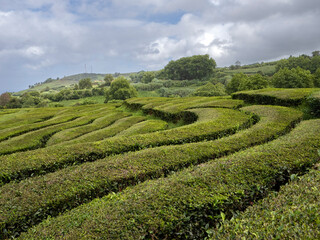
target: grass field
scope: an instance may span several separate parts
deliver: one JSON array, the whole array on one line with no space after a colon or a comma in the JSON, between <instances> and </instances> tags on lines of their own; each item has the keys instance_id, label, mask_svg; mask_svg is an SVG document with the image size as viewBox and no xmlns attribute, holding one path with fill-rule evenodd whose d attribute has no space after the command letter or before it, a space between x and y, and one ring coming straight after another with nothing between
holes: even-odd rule
<instances>
[{"instance_id":1,"label":"grass field","mask_svg":"<svg viewBox=\"0 0 320 240\"><path fill-rule=\"evenodd\" d=\"M12 238L29 239L251 239L303 239L319 237L319 205L316 200L319 187L319 169L310 170L320 159L320 122L314 113L312 120L301 120L306 118L299 104L307 105L316 112L318 104L318 89L293 91L270 89L263 92L253 91L231 97L208 97L162 98L148 95L119 102L104 104L97 98L98 104L73 106L74 102L68 101L61 107L34 109L0 110L0 239ZM279 104L302 98L303 102L296 104ZM261 101L255 95L266 95L269 102Z\"/></svg>"}]
</instances>

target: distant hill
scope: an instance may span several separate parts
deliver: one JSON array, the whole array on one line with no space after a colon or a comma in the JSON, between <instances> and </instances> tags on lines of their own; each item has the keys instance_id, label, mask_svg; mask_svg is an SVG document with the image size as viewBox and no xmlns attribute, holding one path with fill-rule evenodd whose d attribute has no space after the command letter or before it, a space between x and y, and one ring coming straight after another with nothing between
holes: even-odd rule
<instances>
[{"instance_id":1,"label":"distant hill","mask_svg":"<svg viewBox=\"0 0 320 240\"><path fill-rule=\"evenodd\" d=\"M98 84L103 82L104 76L107 74L87 73L80 73L82 74L78 74L62 77L64 78L58 79L52 79L50 78L45 81L44 82L33 85L31 88L14 93L14 95L18 96L21 95L26 92L31 91L37 91L41 92L46 91L52 91L50 92L59 91L63 89L63 88L70 87L73 85L77 84L80 80L85 78L89 78L92 80L93 84Z\"/></svg>"}]
</instances>

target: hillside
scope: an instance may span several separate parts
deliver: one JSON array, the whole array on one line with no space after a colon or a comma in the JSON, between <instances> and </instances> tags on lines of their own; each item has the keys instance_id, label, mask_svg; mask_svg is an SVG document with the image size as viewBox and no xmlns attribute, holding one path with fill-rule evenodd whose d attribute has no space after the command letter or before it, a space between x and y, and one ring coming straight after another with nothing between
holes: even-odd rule
<instances>
[{"instance_id":1,"label":"hillside","mask_svg":"<svg viewBox=\"0 0 320 240\"><path fill-rule=\"evenodd\" d=\"M291 89L271 89L262 91L247 91L228 97L149 98L131 98L123 102L59 108L37 108L0 110L0 238L18 237L21 233L20 239L201 239L229 234L245 236L248 228L258 234L269 229L269 236L277 237L284 231L289 238L294 237L295 231L301 232L299 238L317 239L320 235L316 218L309 217L309 224L303 225L304 218L294 219L295 229L289 228L292 224L290 200L283 192L289 191L292 180L299 181L298 176L305 174L304 179L317 179L317 170L308 172L319 159L320 139L320 121L311 113L320 108L319 89L308 89L291 91ZM263 225L255 227L251 212L242 212L249 207L263 204L274 208L273 194L281 187L279 195L282 199L283 231ZM250 223L240 229L227 222L234 214ZM300 207L312 202L312 193L305 198L296 200ZM301 192L305 183L317 188L316 182L308 183L304 180L297 183ZM310 211L302 207L299 215L310 216ZM307 106L311 111L308 116L302 112ZM315 213L319 212L319 206L312 205ZM263 105L262 99L266 99L270 105ZM313 115L314 120L302 120ZM259 199L267 199L262 204Z\"/></svg>"},{"instance_id":2,"label":"hillside","mask_svg":"<svg viewBox=\"0 0 320 240\"><path fill-rule=\"evenodd\" d=\"M41 92L46 91L46 90L56 92L54 91L59 91L63 89L68 88L76 84L82 79L86 78L90 78L94 83L102 83L104 78L105 74L87 73L80 73L82 74L78 74L62 77L64 78L58 79L52 79L52 81L48 81L48 82L45 81L40 84L35 85L31 88L14 93L15 96L19 96L26 92L31 91L37 91Z\"/></svg>"}]
</instances>

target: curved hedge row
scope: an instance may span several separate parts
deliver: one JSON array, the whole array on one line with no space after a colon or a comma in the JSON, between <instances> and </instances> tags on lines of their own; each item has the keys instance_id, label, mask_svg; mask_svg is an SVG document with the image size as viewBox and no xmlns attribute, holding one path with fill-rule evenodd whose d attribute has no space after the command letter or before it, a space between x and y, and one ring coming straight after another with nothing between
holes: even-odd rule
<instances>
[{"instance_id":1,"label":"curved hedge row","mask_svg":"<svg viewBox=\"0 0 320 240\"><path fill-rule=\"evenodd\" d=\"M88 204L83 205L56 218L50 218L32 229L26 234L21 235L21 239L99 239L103 238L112 239L201 239L205 237L207 229L236 210L243 209L256 199L268 193L286 180L290 175L304 172L306 168L311 167L319 158L317 151L320 146L320 120L310 120L302 123L289 134L269 143L246 150L227 157L181 171L166 178L151 180L129 188L118 194L111 194L101 199L94 200Z\"/></svg>"},{"instance_id":2,"label":"curved hedge row","mask_svg":"<svg viewBox=\"0 0 320 240\"><path fill-rule=\"evenodd\" d=\"M155 120L147 120L136 124L121 132L116 135L117 137L122 136L130 136L139 134L143 134L153 132L165 130L168 128L168 124L167 122L162 120L158 120L154 119Z\"/></svg>"},{"instance_id":3,"label":"curved hedge row","mask_svg":"<svg viewBox=\"0 0 320 240\"><path fill-rule=\"evenodd\" d=\"M8 139L14 137L19 136L23 134L49 127L68 122L73 120L74 119L85 115L86 114L81 111L77 111L78 109L77 108L73 109L69 108L67 112L66 109L63 111L58 112L54 115L48 115L42 116L42 119L30 124L23 124L19 126L7 128L0 130L0 142ZM95 117L97 117L105 115L104 111L109 110L113 110L116 108L115 107L111 105L107 107L96 107L95 111L99 111L98 115L95 114ZM95 112L90 112L91 115ZM49 113L51 112L49 108Z\"/></svg>"},{"instance_id":4,"label":"curved hedge row","mask_svg":"<svg viewBox=\"0 0 320 240\"><path fill-rule=\"evenodd\" d=\"M62 123L32 131L28 133L0 142L0 155L8 154L18 152L30 150L45 147L46 143L52 135L62 130L74 127L90 124L98 116L84 116L80 117L76 116L71 116L69 120L64 123Z\"/></svg>"},{"instance_id":5,"label":"curved hedge row","mask_svg":"<svg viewBox=\"0 0 320 240\"><path fill-rule=\"evenodd\" d=\"M3 129L10 128L19 127L22 125L26 124L30 124L44 121L54 116L57 112L61 111L61 109L57 108L53 108L39 109L35 108L37 109L25 109L17 110L8 114L4 115L6 116L1 116L0 121L0 131L1 133Z\"/></svg>"},{"instance_id":6,"label":"curved hedge row","mask_svg":"<svg viewBox=\"0 0 320 240\"><path fill-rule=\"evenodd\" d=\"M186 123L191 123L197 120L196 116L191 114L187 109L196 108L210 107L225 108L238 108L243 105L243 100L236 100L228 99L224 97L198 97L176 98L160 98L150 97L148 98L134 98L126 100L125 103L126 106L132 109L140 109L146 114L151 114L161 118L164 120L169 121L176 122L181 119Z\"/></svg>"},{"instance_id":7,"label":"curved hedge row","mask_svg":"<svg viewBox=\"0 0 320 240\"><path fill-rule=\"evenodd\" d=\"M306 98L312 93L320 90L319 88L304 88L306 89L298 88L287 89L273 88L268 88L264 89L254 90L237 92L232 94L232 99L241 99L245 101L250 103L265 104L277 105L288 106L296 106L301 105Z\"/></svg>"},{"instance_id":8,"label":"curved hedge row","mask_svg":"<svg viewBox=\"0 0 320 240\"><path fill-rule=\"evenodd\" d=\"M199 121L189 125L168 130L140 135L116 137L98 142L69 145L67 146L57 145L24 153L16 153L5 156L0 156L1 165L0 166L0 185L15 179L22 179L34 174L39 174L45 172L52 171L59 168L79 162L92 161L106 156L140 149L150 147L173 144L180 144L188 142L198 142L196 141L215 139L233 133L240 129L250 126L255 120L255 116L250 116L242 112L229 109L194 109L189 112L193 114L199 114Z\"/></svg>"},{"instance_id":9,"label":"curved hedge row","mask_svg":"<svg viewBox=\"0 0 320 240\"><path fill-rule=\"evenodd\" d=\"M72 128L61 131L53 135L49 140L46 145L49 146L64 142L66 142L72 140L89 133L109 126L119 119L126 117L130 115L125 113L113 111L107 111L105 112L104 112L102 117L98 117L90 124L89 124L82 126Z\"/></svg>"},{"instance_id":10,"label":"curved hedge row","mask_svg":"<svg viewBox=\"0 0 320 240\"><path fill-rule=\"evenodd\" d=\"M218 229L212 230L211 239L320 239L320 193L319 189L320 183L320 171L319 170L313 170L296 180L282 187L278 193L274 193L266 198L250 207L244 212L228 221L223 222Z\"/></svg>"},{"instance_id":11,"label":"curved hedge row","mask_svg":"<svg viewBox=\"0 0 320 240\"><path fill-rule=\"evenodd\" d=\"M142 181L149 178L156 178L175 170L194 164L204 162L213 157L219 157L259 143L264 142L281 134L293 125L293 123L301 118L301 113L297 111L286 108L262 106L253 106L243 109L260 115L261 121L251 128L240 132L232 136L212 141L180 145L176 146L168 146L143 150L142 151L115 156L89 163L61 170L47 175L25 180L19 183L13 183L5 185L1 188L0 199L0 206L6 203L6 209L0 208L3 216L0 221L7 225L2 227L8 232L16 231L41 220L49 214L56 215L64 210L78 205L93 198L104 195L111 191L118 191L129 185ZM14 212L15 208L19 208L19 212Z\"/></svg>"},{"instance_id":12,"label":"curved hedge row","mask_svg":"<svg viewBox=\"0 0 320 240\"><path fill-rule=\"evenodd\" d=\"M82 143L86 143L98 141L106 139L114 136L131 127L136 124L145 120L146 118L143 116L127 116L129 117L124 117L117 120L112 124L106 127L86 134L79 137L66 142L62 142L63 145L75 144Z\"/></svg>"},{"instance_id":13,"label":"curved hedge row","mask_svg":"<svg viewBox=\"0 0 320 240\"><path fill-rule=\"evenodd\" d=\"M307 99L307 104L310 108L311 115L313 115L317 117L320 117L320 91L319 91L310 95Z\"/></svg>"}]
</instances>

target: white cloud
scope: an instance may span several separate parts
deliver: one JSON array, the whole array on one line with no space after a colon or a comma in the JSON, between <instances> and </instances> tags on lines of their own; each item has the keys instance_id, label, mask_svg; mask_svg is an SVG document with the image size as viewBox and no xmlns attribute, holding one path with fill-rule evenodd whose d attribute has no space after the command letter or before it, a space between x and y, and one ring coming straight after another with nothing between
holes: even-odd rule
<instances>
[{"instance_id":1,"label":"white cloud","mask_svg":"<svg viewBox=\"0 0 320 240\"><path fill-rule=\"evenodd\" d=\"M42 47L36 46L32 46L28 47L25 51L25 55L30 58L39 57L43 56L45 53L44 49Z\"/></svg>"},{"instance_id":2,"label":"white cloud","mask_svg":"<svg viewBox=\"0 0 320 240\"><path fill-rule=\"evenodd\" d=\"M169 60L196 54L210 54L217 62L218 66L231 65L238 59L243 63L249 63L276 58L280 56L301 53L307 53L320 48L319 40L320 34L318 27L320 20L320 2L316 0L272 0L263 2L252 0L170 0L136 0L114 0L110 1L96 0L80 0L76 1L62 0L0 0L0 76L1 86L9 86L16 81L24 82L28 85L50 77L62 76L66 73L77 73L83 69L84 64L94 63L96 72L135 71L143 69L161 69Z\"/></svg>"}]
</instances>

